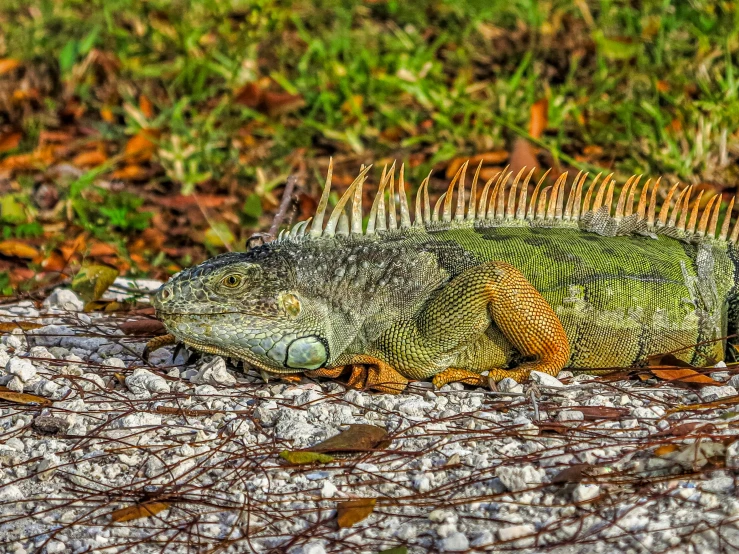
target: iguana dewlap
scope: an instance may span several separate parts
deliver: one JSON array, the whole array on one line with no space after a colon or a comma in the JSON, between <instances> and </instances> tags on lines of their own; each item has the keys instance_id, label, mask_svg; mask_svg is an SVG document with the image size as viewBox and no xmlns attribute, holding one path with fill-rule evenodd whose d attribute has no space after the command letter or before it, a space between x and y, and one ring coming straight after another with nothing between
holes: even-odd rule
<instances>
[{"instance_id":1,"label":"iguana dewlap","mask_svg":"<svg viewBox=\"0 0 739 554\"><path fill-rule=\"evenodd\" d=\"M410 379L434 378L436 386L456 380L474 384L510 377L524 381L532 369L555 375L564 367L590 371L639 365L651 354L671 352L696 365L723 360L726 336L737 329L737 225L728 233L733 199L718 229L720 197L714 197L701 209L700 195L691 200L692 186L671 188L657 211L659 182L639 188L639 177L629 179L614 204L614 180L597 176L584 191L587 175L579 174L568 188L564 173L553 186L543 188L543 176L528 199L530 172L514 177L505 171L478 189L479 167L466 196L464 164L432 211L428 196L428 177L421 185L415 203L415 220L411 223L401 166L397 202L393 169L383 173L365 231L362 224L362 186L369 168L364 168L339 201L324 227L332 168L314 219L299 223L275 241L242 253L223 254L178 274L159 290L154 300L157 313L175 340L199 350L244 360L268 373L285 374L313 371L312 375L337 377L346 368L350 384L398 393Z\"/></svg>"}]
</instances>

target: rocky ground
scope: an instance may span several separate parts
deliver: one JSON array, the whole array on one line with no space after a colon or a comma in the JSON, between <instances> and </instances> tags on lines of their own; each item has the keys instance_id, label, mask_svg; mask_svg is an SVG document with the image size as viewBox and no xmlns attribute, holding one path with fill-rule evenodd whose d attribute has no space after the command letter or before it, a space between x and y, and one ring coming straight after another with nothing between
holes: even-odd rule
<instances>
[{"instance_id":1,"label":"rocky ground","mask_svg":"<svg viewBox=\"0 0 739 554\"><path fill-rule=\"evenodd\" d=\"M81 313L82 302L70 291L57 290L41 305L26 301L0 307L0 320L23 322L27 328L4 333L0 345L0 382L11 401L0 400L0 550L11 554L85 552L282 552L310 554L329 552L482 552L739 552L739 500L735 497L739 452L738 374L720 367L711 376L725 385L686 390L654 379L612 381L562 372L558 379L540 377L533 387L501 382L500 392L451 386L433 391L429 383L416 383L400 396L358 392L330 382L264 383L258 375L213 356L186 363L187 351L172 360L172 349L155 352L147 366L140 356L147 338L125 335L121 327L132 315ZM278 455L282 451L309 447L359 422L386 429L390 444L319 464L293 465ZM337 504L356 498L377 498L373 514L345 529L337 526ZM45 398L44 405L19 403L21 391ZM116 522L137 511L142 517Z\"/></svg>"}]
</instances>

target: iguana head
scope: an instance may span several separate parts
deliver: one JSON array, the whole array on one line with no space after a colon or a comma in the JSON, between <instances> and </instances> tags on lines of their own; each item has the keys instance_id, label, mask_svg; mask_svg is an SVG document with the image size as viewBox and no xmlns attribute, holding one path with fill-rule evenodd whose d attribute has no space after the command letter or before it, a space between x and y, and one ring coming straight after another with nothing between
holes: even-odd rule
<instances>
[{"instance_id":1,"label":"iguana head","mask_svg":"<svg viewBox=\"0 0 739 554\"><path fill-rule=\"evenodd\" d=\"M295 289L295 271L287 259L265 247L244 253L232 253L221 255L176 275L159 289L153 301L157 314L168 330L180 341L198 350L244 360L264 370L279 373L292 373L322 367L329 358L329 345L324 327L326 319L320 305L309 298L302 298Z\"/></svg>"}]
</instances>

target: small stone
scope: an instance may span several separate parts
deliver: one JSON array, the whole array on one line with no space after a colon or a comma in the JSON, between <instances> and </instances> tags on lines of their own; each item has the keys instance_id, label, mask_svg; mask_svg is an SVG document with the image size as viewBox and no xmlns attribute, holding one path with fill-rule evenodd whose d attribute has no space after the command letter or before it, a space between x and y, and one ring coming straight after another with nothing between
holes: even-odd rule
<instances>
[{"instance_id":1,"label":"small stone","mask_svg":"<svg viewBox=\"0 0 739 554\"><path fill-rule=\"evenodd\" d=\"M484 529L476 537L470 544L473 548L477 548L484 547L490 545L494 542L494 537L491 531Z\"/></svg>"},{"instance_id":2,"label":"small stone","mask_svg":"<svg viewBox=\"0 0 739 554\"><path fill-rule=\"evenodd\" d=\"M310 543L302 547L301 554L327 554L324 547L321 543L317 543L313 542L315 543Z\"/></svg>"},{"instance_id":3,"label":"small stone","mask_svg":"<svg viewBox=\"0 0 739 554\"><path fill-rule=\"evenodd\" d=\"M543 483L546 475L545 471L530 465L510 466L500 466L496 468L495 474L507 489L515 492L533 488Z\"/></svg>"},{"instance_id":4,"label":"small stone","mask_svg":"<svg viewBox=\"0 0 739 554\"><path fill-rule=\"evenodd\" d=\"M514 393L518 394L523 393L523 385L511 378L507 377L497 382L497 387L498 391L508 393Z\"/></svg>"},{"instance_id":5,"label":"small stone","mask_svg":"<svg viewBox=\"0 0 739 554\"><path fill-rule=\"evenodd\" d=\"M711 402L723 398L737 395L737 390L734 386L728 385L723 386L708 386L701 389L698 392L704 402Z\"/></svg>"},{"instance_id":6,"label":"small stone","mask_svg":"<svg viewBox=\"0 0 739 554\"><path fill-rule=\"evenodd\" d=\"M60 554L66 552L67 548L66 544L60 541L54 540L50 540L46 545L45 549L47 554Z\"/></svg>"},{"instance_id":7,"label":"small stone","mask_svg":"<svg viewBox=\"0 0 739 554\"><path fill-rule=\"evenodd\" d=\"M736 374L731 377L728 381L727 385L730 386L734 387L735 389L739 389L739 374Z\"/></svg>"},{"instance_id":8,"label":"small stone","mask_svg":"<svg viewBox=\"0 0 739 554\"><path fill-rule=\"evenodd\" d=\"M7 364L6 368L9 373L16 376L24 382L28 381L36 375L36 368L29 360L21 358L13 357Z\"/></svg>"},{"instance_id":9,"label":"small stone","mask_svg":"<svg viewBox=\"0 0 739 554\"><path fill-rule=\"evenodd\" d=\"M532 535L537 531L533 524L521 524L519 525L504 527L498 531L499 538L504 541L508 541Z\"/></svg>"},{"instance_id":10,"label":"small stone","mask_svg":"<svg viewBox=\"0 0 739 554\"><path fill-rule=\"evenodd\" d=\"M557 414L556 419L561 422L580 421L584 420L584 415L582 411L574 410L562 410Z\"/></svg>"},{"instance_id":11,"label":"small stone","mask_svg":"<svg viewBox=\"0 0 739 554\"><path fill-rule=\"evenodd\" d=\"M553 376L542 372L536 371L531 371L530 375L530 379L534 382L541 386L548 387L556 388L560 388L564 387L563 383Z\"/></svg>"},{"instance_id":12,"label":"small stone","mask_svg":"<svg viewBox=\"0 0 739 554\"><path fill-rule=\"evenodd\" d=\"M585 503L599 496L600 494L600 488L598 485L586 484L578 484L573 493L573 501L580 503Z\"/></svg>"},{"instance_id":13,"label":"small stone","mask_svg":"<svg viewBox=\"0 0 739 554\"><path fill-rule=\"evenodd\" d=\"M334 484L330 480L325 480L321 489L321 498L331 498L335 496L338 490Z\"/></svg>"},{"instance_id":14,"label":"small stone","mask_svg":"<svg viewBox=\"0 0 739 554\"><path fill-rule=\"evenodd\" d=\"M143 396L147 397L151 393L170 393L170 386L164 378L149 371L143 368L137 368L132 375L126 377L125 381L126 385L131 392L138 396Z\"/></svg>"},{"instance_id":15,"label":"small stone","mask_svg":"<svg viewBox=\"0 0 739 554\"><path fill-rule=\"evenodd\" d=\"M455 532L440 541L440 549L444 552L456 552L467 551L469 548L469 542L466 536L460 532Z\"/></svg>"},{"instance_id":16,"label":"small stone","mask_svg":"<svg viewBox=\"0 0 739 554\"><path fill-rule=\"evenodd\" d=\"M109 367L122 368L126 368L126 363L119 358L115 357L111 357L103 360L102 365Z\"/></svg>"},{"instance_id":17,"label":"small stone","mask_svg":"<svg viewBox=\"0 0 739 554\"><path fill-rule=\"evenodd\" d=\"M237 383L236 378L228 372L225 361L221 356L216 356L211 360L203 364L198 372L190 381L195 384L219 386L232 386Z\"/></svg>"},{"instance_id":18,"label":"small stone","mask_svg":"<svg viewBox=\"0 0 739 554\"><path fill-rule=\"evenodd\" d=\"M54 308L66 311L81 312L84 307L84 302L72 291L68 289L57 289L44 301L44 305L50 308Z\"/></svg>"},{"instance_id":19,"label":"small stone","mask_svg":"<svg viewBox=\"0 0 739 554\"><path fill-rule=\"evenodd\" d=\"M94 391L96 390L101 391L106 389L105 383L100 375L93 373L84 373L80 376L81 378L78 382L84 391Z\"/></svg>"},{"instance_id":20,"label":"small stone","mask_svg":"<svg viewBox=\"0 0 739 554\"><path fill-rule=\"evenodd\" d=\"M23 392L25 385L23 381L17 376L13 376L7 383L5 386L10 390L16 392Z\"/></svg>"},{"instance_id":21,"label":"small stone","mask_svg":"<svg viewBox=\"0 0 739 554\"><path fill-rule=\"evenodd\" d=\"M19 500L23 498L22 492L18 486L14 485L6 485L1 487L0 488L0 501L10 502Z\"/></svg>"},{"instance_id":22,"label":"small stone","mask_svg":"<svg viewBox=\"0 0 739 554\"><path fill-rule=\"evenodd\" d=\"M39 433L51 435L65 433L69 427L69 422L64 418L47 415L39 415L33 419L32 425Z\"/></svg>"}]
</instances>

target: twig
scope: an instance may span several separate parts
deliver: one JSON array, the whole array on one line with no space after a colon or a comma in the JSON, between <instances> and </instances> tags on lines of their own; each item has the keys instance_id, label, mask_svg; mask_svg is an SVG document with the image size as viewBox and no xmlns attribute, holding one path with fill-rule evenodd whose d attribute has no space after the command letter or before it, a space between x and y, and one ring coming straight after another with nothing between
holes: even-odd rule
<instances>
[{"instance_id":1,"label":"twig","mask_svg":"<svg viewBox=\"0 0 739 554\"><path fill-rule=\"evenodd\" d=\"M273 239L277 234L278 230L288 211L293 202L293 192L298 181L298 177L297 174L291 174L287 179L278 211L275 216L268 233Z\"/></svg>"}]
</instances>

